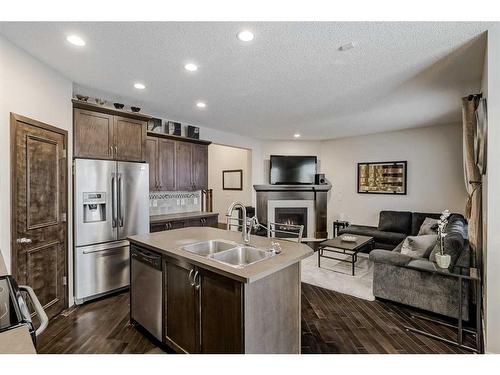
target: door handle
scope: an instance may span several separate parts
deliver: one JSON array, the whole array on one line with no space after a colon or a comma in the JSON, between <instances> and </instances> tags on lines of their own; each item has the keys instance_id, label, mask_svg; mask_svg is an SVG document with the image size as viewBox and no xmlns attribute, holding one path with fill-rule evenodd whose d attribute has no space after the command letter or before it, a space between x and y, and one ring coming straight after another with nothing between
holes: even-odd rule
<instances>
[{"instance_id":1,"label":"door handle","mask_svg":"<svg viewBox=\"0 0 500 375\"><path fill-rule=\"evenodd\" d=\"M201 285L200 279L199 276L200 276L198 271L196 271L194 276L193 278L195 289L199 290ZM197 279L198 277L198 282L196 281Z\"/></svg>"},{"instance_id":2,"label":"door handle","mask_svg":"<svg viewBox=\"0 0 500 375\"><path fill-rule=\"evenodd\" d=\"M118 176L118 222L120 227L123 227L123 204L122 199L123 195L123 191L122 178L120 173Z\"/></svg>"},{"instance_id":3,"label":"door handle","mask_svg":"<svg viewBox=\"0 0 500 375\"><path fill-rule=\"evenodd\" d=\"M22 244L31 244L32 242L33 241L29 238L28 238L22 237L24 238L20 238L16 240L17 243Z\"/></svg>"},{"instance_id":4,"label":"door handle","mask_svg":"<svg viewBox=\"0 0 500 375\"><path fill-rule=\"evenodd\" d=\"M194 286L195 285L194 278L192 278L192 275L194 271L194 269L191 269L188 276L189 281L191 286Z\"/></svg>"},{"instance_id":5,"label":"door handle","mask_svg":"<svg viewBox=\"0 0 500 375\"><path fill-rule=\"evenodd\" d=\"M108 147L110 148L109 154L112 158L113 154L113 147L112 146Z\"/></svg>"},{"instance_id":6,"label":"door handle","mask_svg":"<svg viewBox=\"0 0 500 375\"><path fill-rule=\"evenodd\" d=\"M114 174L112 174L111 183L111 195L112 205L111 203L112 209L112 228L116 228L117 225L116 220L116 209L115 204L116 204L115 200L116 192L116 180L114 176Z\"/></svg>"},{"instance_id":7,"label":"door handle","mask_svg":"<svg viewBox=\"0 0 500 375\"><path fill-rule=\"evenodd\" d=\"M118 149L116 145L114 147L115 152L115 156L117 156L118 152Z\"/></svg>"}]
</instances>

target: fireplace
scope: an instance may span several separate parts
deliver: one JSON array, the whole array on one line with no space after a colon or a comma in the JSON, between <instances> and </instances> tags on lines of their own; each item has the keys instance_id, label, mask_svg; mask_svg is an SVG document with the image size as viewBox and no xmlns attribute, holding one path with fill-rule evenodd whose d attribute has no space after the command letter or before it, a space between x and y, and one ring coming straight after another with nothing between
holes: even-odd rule
<instances>
[{"instance_id":1,"label":"fireplace","mask_svg":"<svg viewBox=\"0 0 500 375\"><path fill-rule=\"evenodd\" d=\"M275 223L281 224L304 225L303 233L303 237L307 237L307 227L308 211L307 207L276 207L275 210L274 219ZM279 233L278 237L293 237L293 235L285 233ZM280 228L277 224L277 229L281 229L286 230L286 228Z\"/></svg>"},{"instance_id":2,"label":"fireplace","mask_svg":"<svg viewBox=\"0 0 500 375\"><path fill-rule=\"evenodd\" d=\"M293 221L301 220L298 224L304 225L303 240L325 239L328 237L327 228L327 201L328 193L331 188L331 183L320 185L253 185L256 192L256 212L259 222L266 225L270 222L277 223L280 221L289 219ZM290 217L278 216L282 214ZM276 209L286 209L282 211ZM293 208L293 212L289 210Z\"/></svg>"}]
</instances>

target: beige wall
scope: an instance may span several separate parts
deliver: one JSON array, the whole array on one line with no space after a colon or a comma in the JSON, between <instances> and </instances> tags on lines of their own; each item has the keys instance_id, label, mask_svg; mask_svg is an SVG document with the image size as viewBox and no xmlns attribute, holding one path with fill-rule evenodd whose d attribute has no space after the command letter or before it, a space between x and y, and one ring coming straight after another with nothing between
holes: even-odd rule
<instances>
[{"instance_id":1,"label":"beige wall","mask_svg":"<svg viewBox=\"0 0 500 375\"><path fill-rule=\"evenodd\" d=\"M269 184L270 160L270 155L292 155L315 156L320 157L320 141L308 141L292 140L290 141L263 141L261 147L261 157L259 161L261 168L260 183Z\"/></svg>"},{"instance_id":2,"label":"beige wall","mask_svg":"<svg viewBox=\"0 0 500 375\"><path fill-rule=\"evenodd\" d=\"M483 91L488 101L487 105L488 111L488 157L487 174L483 183L487 208L485 217L486 247L485 268L486 322L486 351L492 353L500 353L500 229L500 212L496 209L500 204L500 170L497 165L500 158L500 26L498 25L488 30L487 52L485 70L483 80Z\"/></svg>"},{"instance_id":3,"label":"beige wall","mask_svg":"<svg viewBox=\"0 0 500 375\"><path fill-rule=\"evenodd\" d=\"M381 210L401 210L431 212L438 212L447 208L454 212L463 212L466 200L466 194L463 177L461 124L452 125L428 127L327 141L321 143L321 171L333 184L328 204L328 228L331 232L332 222L343 212L347 220L359 224L378 225L378 215ZM361 194L357 194L357 162L407 160L408 166L407 195L399 196Z\"/></svg>"},{"instance_id":4,"label":"beige wall","mask_svg":"<svg viewBox=\"0 0 500 375\"><path fill-rule=\"evenodd\" d=\"M10 203L10 111L67 130L69 143L68 154L72 156L72 107L71 103L72 91L72 83L52 69L12 44L0 35L0 155L0 246L8 268L10 269L11 262ZM71 178L69 178L69 202L71 202ZM71 212L68 212L68 223L72 223ZM69 165L67 176L71 177L71 169ZM68 243L72 244L70 230ZM69 264L71 269L72 261L70 257ZM71 283L72 277L68 277Z\"/></svg>"},{"instance_id":5,"label":"beige wall","mask_svg":"<svg viewBox=\"0 0 500 375\"><path fill-rule=\"evenodd\" d=\"M213 211L219 213L219 223L226 223L225 214L228 207L234 201L240 201L246 205L252 205L253 188L252 181L252 154L251 150L215 144L211 144L208 149L209 151L209 157L208 180L209 188L213 189ZM222 190L222 170L233 170L235 169L243 169L243 191Z\"/></svg>"},{"instance_id":6,"label":"beige wall","mask_svg":"<svg viewBox=\"0 0 500 375\"><path fill-rule=\"evenodd\" d=\"M360 224L377 225L379 212L384 209L424 211L438 211L448 208L453 211L463 213L466 199L462 165L462 136L461 124L452 124L383 133L324 141L284 141L262 142L262 180L269 183L269 158L270 154L293 155L313 155L318 157L319 162L318 171L324 173L333 186L328 199L328 229L331 233L333 220L338 219L341 213L350 221ZM404 196L370 195L357 194L356 170L358 162L408 160L408 194Z\"/></svg>"}]
</instances>

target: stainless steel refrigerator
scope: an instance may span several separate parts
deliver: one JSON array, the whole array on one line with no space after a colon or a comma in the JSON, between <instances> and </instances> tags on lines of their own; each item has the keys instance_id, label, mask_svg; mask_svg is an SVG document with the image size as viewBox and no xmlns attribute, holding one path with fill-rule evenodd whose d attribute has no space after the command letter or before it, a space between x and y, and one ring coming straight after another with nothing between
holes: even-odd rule
<instances>
[{"instance_id":1,"label":"stainless steel refrigerator","mask_svg":"<svg viewBox=\"0 0 500 375\"><path fill-rule=\"evenodd\" d=\"M84 159L75 159L74 164L74 284L75 301L78 304L128 286L130 277L129 270L129 261L130 251L127 236L149 232L149 167L147 163L124 162Z\"/></svg>"}]
</instances>

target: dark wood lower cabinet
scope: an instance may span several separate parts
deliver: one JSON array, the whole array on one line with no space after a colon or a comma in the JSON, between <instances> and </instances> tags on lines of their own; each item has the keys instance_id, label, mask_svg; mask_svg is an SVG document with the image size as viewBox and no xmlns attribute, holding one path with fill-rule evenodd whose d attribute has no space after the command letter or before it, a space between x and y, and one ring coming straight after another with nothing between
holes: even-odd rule
<instances>
[{"instance_id":1,"label":"dark wood lower cabinet","mask_svg":"<svg viewBox=\"0 0 500 375\"><path fill-rule=\"evenodd\" d=\"M166 273L166 282L164 294L165 294L166 314L165 320L166 324L165 331L165 336L169 344L173 345L175 349L191 353L197 353L199 348L197 335L198 319L197 309L198 303L197 299L198 295L196 288L192 284L192 276L194 273L194 267L187 263L181 262L170 258L165 264L164 269Z\"/></svg>"},{"instance_id":2,"label":"dark wood lower cabinet","mask_svg":"<svg viewBox=\"0 0 500 375\"><path fill-rule=\"evenodd\" d=\"M232 353L281 353L296 354L300 352L300 265L296 263L251 283L220 274L210 266L196 265L186 258L176 258L163 254L163 342L176 351L182 353L205 353L209 354ZM142 246L135 242L134 246Z\"/></svg>"},{"instance_id":3,"label":"dark wood lower cabinet","mask_svg":"<svg viewBox=\"0 0 500 375\"><path fill-rule=\"evenodd\" d=\"M172 220L165 222L158 222L150 224L150 233L168 230L178 229L188 227L211 227L218 228L218 214L214 214L206 217L192 219Z\"/></svg>"},{"instance_id":4,"label":"dark wood lower cabinet","mask_svg":"<svg viewBox=\"0 0 500 375\"><path fill-rule=\"evenodd\" d=\"M164 267L166 273L165 292L165 342L178 351L190 353L242 353L244 345L243 340L242 312L243 306L242 294L243 284L236 281L209 271L175 259L167 258Z\"/></svg>"},{"instance_id":5,"label":"dark wood lower cabinet","mask_svg":"<svg viewBox=\"0 0 500 375\"><path fill-rule=\"evenodd\" d=\"M200 295L199 302L201 306L199 310L201 315L200 321L201 325L200 336L201 352L214 354L219 353L243 353L244 348L243 335L242 304L243 288L242 283L233 280L208 271L203 269L199 269L200 279L200 287L198 291Z\"/></svg>"}]
</instances>

